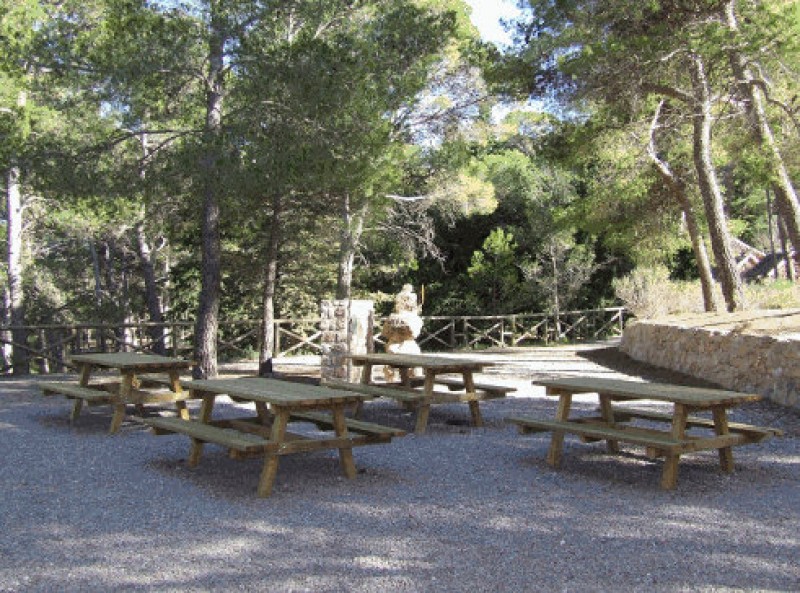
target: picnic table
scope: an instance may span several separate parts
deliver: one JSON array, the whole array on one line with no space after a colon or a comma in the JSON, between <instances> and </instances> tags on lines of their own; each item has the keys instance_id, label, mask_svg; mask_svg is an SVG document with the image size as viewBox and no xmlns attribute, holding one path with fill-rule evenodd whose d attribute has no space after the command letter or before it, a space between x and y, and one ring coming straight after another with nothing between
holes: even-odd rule
<instances>
[{"instance_id":1,"label":"picnic table","mask_svg":"<svg viewBox=\"0 0 800 593\"><path fill-rule=\"evenodd\" d=\"M547 461L552 467L560 467L565 432L578 435L586 442L605 440L609 452L618 453L618 442L624 442L645 446L649 458L665 457L661 485L664 489L674 489L677 483L678 465L682 454L704 450L718 450L720 464L723 471L730 473L734 470L732 447L744 444L760 442L770 437L782 434L781 430L728 422L728 410L743 404L760 400L760 395L723 390L593 377L561 377L563 378L534 380L532 384L546 386L546 395L560 398L554 420L537 419L525 416L509 417L508 421L518 425L521 433L552 432ZM570 412L573 394L597 393L599 400L599 416L583 417L571 417ZM664 413L613 405L614 401L647 400L672 404L672 413ZM665 430L649 427L654 423L668 423L671 429ZM689 415L696 412L711 413L711 418ZM647 426L633 425L634 421L646 421ZM703 433L694 435L690 430Z\"/></svg>"},{"instance_id":2,"label":"picnic table","mask_svg":"<svg viewBox=\"0 0 800 593\"><path fill-rule=\"evenodd\" d=\"M342 391L320 386L272 379L250 377L248 378L196 380L183 383L195 396L203 399L198 419L166 418L148 418L141 421L153 428L155 434L184 434L192 439L188 465L194 468L199 462L205 443L213 443L228 448L230 457L237 458L263 454L264 462L258 486L258 496L265 497L270 495L277 471L280 456L326 449L337 449L344 474L353 479L357 473L351 449L356 446L387 443L394 437L406 434L402 430L345 417L345 409L359 402L365 396L349 391ZM239 418L216 420L212 418L215 401L218 395L226 395L238 402L251 402L255 404L255 415ZM286 427L295 422L313 423L319 430L311 434L289 432Z\"/></svg>"},{"instance_id":3,"label":"picnic table","mask_svg":"<svg viewBox=\"0 0 800 593\"><path fill-rule=\"evenodd\" d=\"M175 403L179 416L188 417L185 401L190 395L181 388L180 373L191 368L192 362L187 360L151 354L128 352L111 353L90 353L73 355L70 360L78 368L79 380L41 383L40 387L44 395L62 395L74 401L70 417L71 423L77 419L84 403L88 405L112 405L113 413L109 433L116 433L124 420L127 405L134 404L141 413L145 404ZM119 377L109 380L108 376L97 376L96 371L115 369L119 371Z\"/></svg>"},{"instance_id":4,"label":"picnic table","mask_svg":"<svg viewBox=\"0 0 800 593\"><path fill-rule=\"evenodd\" d=\"M354 390L369 396L392 398L417 412L415 432L421 434L425 432L431 404L468 402L473 426L483 426L479 401L504 397L515 388L474 381L474 373L481 371L486 364L483 360L420 354L366 353L347 356L355 365L362 367L361 384L327 380L326 385L339 388ZM400 384L373 384L373 367L378 365L388 365L400 370ZM414 369L421 369L424 376L420 382L414 375ZM445 386L448 391L436 391L435 385ZM453 374L457 377L441 377Z\"/></svg>"}]
</instances>

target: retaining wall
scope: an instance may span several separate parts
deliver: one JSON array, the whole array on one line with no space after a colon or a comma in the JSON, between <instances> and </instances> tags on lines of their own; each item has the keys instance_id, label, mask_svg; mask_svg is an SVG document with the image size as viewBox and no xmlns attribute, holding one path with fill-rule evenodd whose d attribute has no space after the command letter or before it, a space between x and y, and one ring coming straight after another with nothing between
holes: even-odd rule
<instances>
[{"instance_id":1,"label":"retaining wall","mask_svg":"<svg viewBox=\"0 0 800 593\"><path fill-rule=\"evenodd\" d=\"M800 312L781 312L766 316L769 321L760 328L752 314L677 317L633 322L624 329L620 349L634 359L708 380L732 390L758 393L780 404L800 408L800 332L782 330L787 327L793 330L793 315L800 319Z\"/></svg>"}]
</instances>

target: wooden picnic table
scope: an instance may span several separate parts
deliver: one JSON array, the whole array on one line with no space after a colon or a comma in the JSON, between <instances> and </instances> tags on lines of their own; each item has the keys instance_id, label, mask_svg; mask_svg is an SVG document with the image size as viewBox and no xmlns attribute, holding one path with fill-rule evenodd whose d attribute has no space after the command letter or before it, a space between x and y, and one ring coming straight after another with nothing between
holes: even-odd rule
<instances>
[{"instance_id":1,"label":"wooden picnic table","mask_svg":"<svg viewBox=\"0 0 800 593\"><path fill-rule=\"evenodd\" d=\"M356 389L370 396L392 398L416 409L417 414L415 432L420 434L425 432L431 404L468 402L473 426L483 426L479 403L483 400L503 397L515 388L475 382L474 373L481 371L486 364L483 360L427 354L366 353L347 356L355 366L362 366L361 384L328 381L327 384L341 388ZM400 385L373 384L373 366L388 365L400 370ZM413 374L415 369L421 369L424 377L420 385ZM446 386L448 391L438 391L434 388L437 384ZM440 377L447 374L454 374L459 377Z\"/></svg>"},{"instance_id":2,"label":"wooden picnic table","mask_svg":"<svg viewBox=\"0 0 800 593\"><path fill-rule=\"evenodd\" d=\"M560 465L565 433L577 434L586 442L606 440L608 452L618 453L618 442L625 442L645 446L647 455L652 458L665 457L661 485L665 490L676 487L679 461L682 454L704 450L717 450L722 470L730 474L734 469L732 446L760 442L769 437L782 434L780 430L728 422L728 410L739 405L760 400L760 395L723 390L593 377L561 377L563 378L535 380L532 384L545 386L547 395L560 398L554 421L521 416L508 418L509 422L517 424L523 433L552 431L547 461L553 468ZM570 417L572 395L597 393L599 400L599 416L585 417ZM663 413L612 405L615 401L647 400L672 404L672 413ZM669 431L631 424L638 419L651 423L669 423ZM711 413L711 418L689 416L697 411ZM690 430L703 431L704 434L690 434Z\"/></svg>"},{"instance_id":3,"label":"wooden picnic table","mask_svg":"<svg viewBox=\"0 0 800 593\"><path fill-rule=\"evenodd\" d=\"M265 458L258 486L258 495L264 497L270 495L277 471L280 456L326 449L337 449L344 474L353 479L357 473L352 454L352 447L373 444L389 443L392 437L405 435L402 430L345 417L345 408L351 407L365 397L360 394L307 384L272 379L248 377L249 378L195 380L184 382L184 387L203 400L197 420L187 420L179 418L148 418L141 421L151 426L156 434L184 434L193 439L188 463L191 467L198 465L205 443L213 443L228 448L230 456L236 458L263 454ZM218 395L226 395L238 402L251 402L255 404L256 415L242 418L213 420L212 415L215 402ZM286 427L293 422L310 422L323 431L333 431L333 436L322 433L304 434L289 432Z\"/></svg>"},{"instance_id":4,"label":"wooden picnic table","mask_svg":"<svg viewBox=\"0 0 800 593\"><path fill-rule=\"evenodd\" d=\"M70 360L78 367L79 377L78 381L40 383L44 395L63 395L74 400L70 421L77 419L84 403L89 405L108 404L114 409L109 433L117 433L125 417L126 405L133 404L142 412L144 404L161 403L174 403L181 417L188 418L185 401L189 394L181 388L180 374L192 367L192 361L151 354L127 352L111 353L90 353L73 355ZM108 381L107 377L97 376L96 371L114 369L119 370L119 379Z\"/></svg>"}]
</instances>

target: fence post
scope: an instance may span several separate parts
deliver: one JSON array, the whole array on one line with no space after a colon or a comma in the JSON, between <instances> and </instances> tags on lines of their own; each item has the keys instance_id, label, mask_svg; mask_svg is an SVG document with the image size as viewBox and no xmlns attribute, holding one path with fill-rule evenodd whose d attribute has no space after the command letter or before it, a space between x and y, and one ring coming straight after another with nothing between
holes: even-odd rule
<instances>
[{"instance_id":1,"label":"fence post","mask_svg":"<svg viewBox=\"0 0 800 593\"><path fill-rule=\"evenodd\" d=\"M50 372L48 353L48 343L45 330L40 328L39 333L39 347L42 354L40 361L40 367L39 372L42 374L49 374Z\"/></svg>"},{"instance_id":2,"label":"fence post","mask_svg":"<svg viewBox=\"0 0 800 593\"><path fill-rule=\"evenodd\" d=\"M273 322L273 346L272 350L273 354L273 357L277 357L281 356L280 345L281 340L280 338L281 326L279 320L275 319Z\"/></svg>"}]
</instances>

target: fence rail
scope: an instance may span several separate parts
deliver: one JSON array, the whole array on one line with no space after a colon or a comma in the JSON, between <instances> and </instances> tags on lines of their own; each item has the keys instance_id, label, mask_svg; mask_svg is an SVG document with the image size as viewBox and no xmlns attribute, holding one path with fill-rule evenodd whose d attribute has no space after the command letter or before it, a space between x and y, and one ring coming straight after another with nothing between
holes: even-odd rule
<instances>
[{"instance_id":1,"label":"fence rail","mask_svg":"<svg viewBox=\"0 0 800 593\"><path fill-rule=\"evenodd\" d=\"M16 364L39 374L67 372L69 355L84 352L103 352L126 351L156 352L179 357L191 357L194 337L194 323L190 321L175 321L157 324L148 322L113 324L40 325L24 327L27 342L20 344L12 341L13 326L0 327L1 374L12 373ZM417 341L423 351L445 351L494 347L519 347L562 342L576 342L604 339L621 335L629 316L623 307L564 312L557 316L543 313L495 316L423 316L423 329ZM279 357L320 353L322 349L319 319L275 319L273 352ZM239 320L219 323L218 355L221 361L256 359L259 351L259 320ZM383 341L380 331L383 319L375 318L374 347L381 350Z\"/></svg>"}]
</instances>

